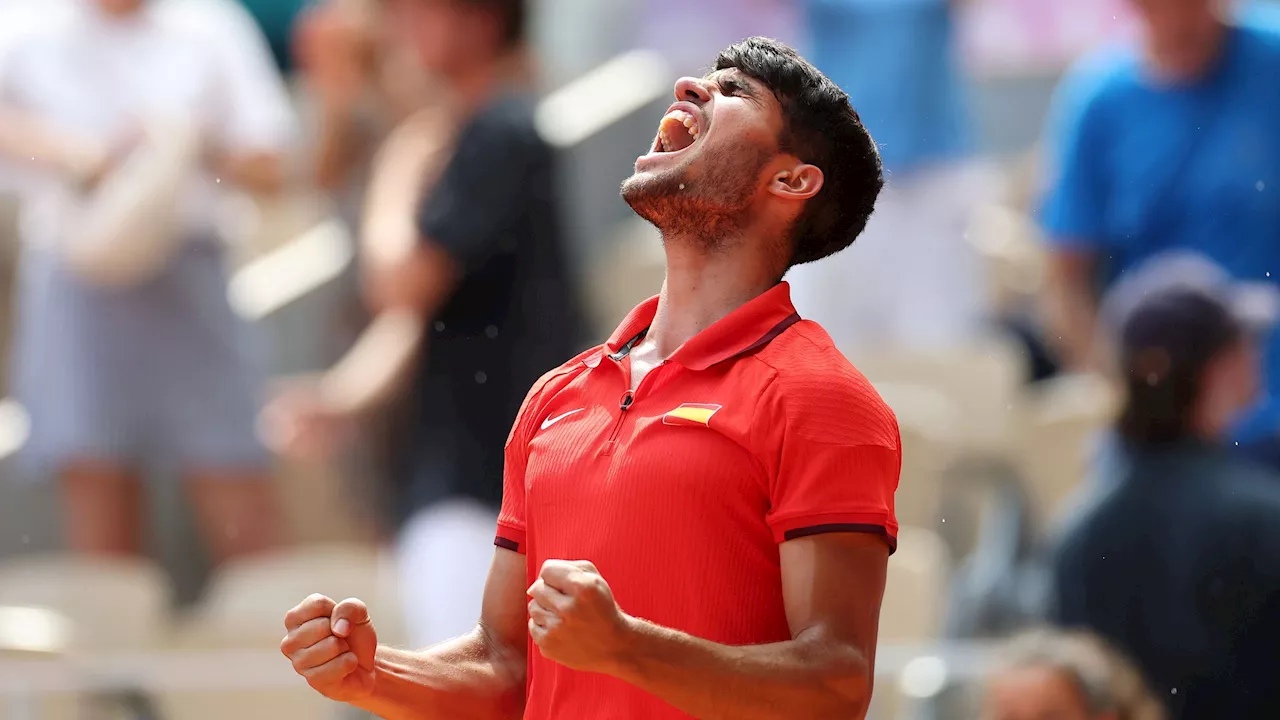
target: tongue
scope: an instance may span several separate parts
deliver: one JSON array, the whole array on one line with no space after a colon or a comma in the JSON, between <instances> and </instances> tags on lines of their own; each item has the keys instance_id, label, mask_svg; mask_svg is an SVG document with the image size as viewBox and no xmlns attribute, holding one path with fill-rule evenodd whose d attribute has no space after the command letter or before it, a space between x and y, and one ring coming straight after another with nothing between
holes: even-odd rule
<instances>
[{"instance_id":1,"label":"tongue","mask_svg":"<svg viewBox=\"0 0 1280 720\"><path fill-rule=\"evenodd\" d=\"M694 139L681 120L671 117L665 117L660 126L660 132L664 139L667 150L671 152L682 150L693 144Z\"/></svg>"}]
</instances>

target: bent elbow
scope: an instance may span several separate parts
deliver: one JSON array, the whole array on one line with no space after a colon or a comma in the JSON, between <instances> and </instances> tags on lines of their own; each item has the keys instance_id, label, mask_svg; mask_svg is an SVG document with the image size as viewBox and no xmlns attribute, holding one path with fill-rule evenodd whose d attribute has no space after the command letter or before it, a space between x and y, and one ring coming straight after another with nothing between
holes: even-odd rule
<instances>
[{"instance_id":1,"label":"bent elbow","mask_svg":"<svg viewBox=\"0 0 1280 720\"><path fill-rule=\"evenodd\" d=\"M820 715L825 720L860 720L866 717L870 704L873 686L873 673L869 663L858 654L842 663L840 668L829 676L826 683L828 702L823 704L828 710Z\"/></svg>"}]
</instances>

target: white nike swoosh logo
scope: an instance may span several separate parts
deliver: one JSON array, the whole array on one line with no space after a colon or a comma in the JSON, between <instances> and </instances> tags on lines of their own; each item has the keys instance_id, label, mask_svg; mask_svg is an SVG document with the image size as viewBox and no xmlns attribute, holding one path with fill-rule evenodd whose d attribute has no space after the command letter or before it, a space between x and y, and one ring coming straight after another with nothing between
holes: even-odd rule
<instances>
[{"instance_id":1,"label":"white nike swoosh logo","mask_svg":"<svg viewBox=\"0 0 1280 720\"><path fill-rule=\"evenodd\" d=\"M540 429L544 431L566 418L582 411L584 409L581 408L572 410L556 417L547 419L542 424Z\"/></svg>"}]
</instances>

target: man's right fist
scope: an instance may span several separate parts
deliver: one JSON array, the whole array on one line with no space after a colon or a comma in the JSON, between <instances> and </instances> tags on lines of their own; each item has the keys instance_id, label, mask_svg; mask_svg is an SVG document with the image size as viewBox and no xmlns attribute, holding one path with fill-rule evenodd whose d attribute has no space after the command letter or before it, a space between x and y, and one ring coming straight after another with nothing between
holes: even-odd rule
<instances>
[{"instance_id":1,"label":"man's right fist","mask_svg":"<svg viewBox=\"0 0 1280 720\"><path fill-rule=\"evenodd\" d=\"M327 597L315 593L285 614L285 625L288 632L281 643L281 652L290 659L296 672L305 678L311 687L329 698L342 702L352 702L370 696L376 680L374 661L377 644L377 637L364 602L352 598L338 603Z\"/></svg>"}]
</instances>

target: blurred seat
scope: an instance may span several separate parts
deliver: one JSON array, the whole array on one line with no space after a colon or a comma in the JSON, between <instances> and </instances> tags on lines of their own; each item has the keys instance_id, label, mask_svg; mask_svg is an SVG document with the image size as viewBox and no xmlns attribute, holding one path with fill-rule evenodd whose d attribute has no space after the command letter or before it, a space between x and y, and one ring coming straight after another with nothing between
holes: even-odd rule
<instances>
[{"instance_id":1,"label":"blurred seat","mask_svg":"<svg viewBox=\"0 0 1280 720\"><path fill-rule=\"evenodd\" d=\"M896 643L911 644L930 642L939 639L945 609L946 591L950 569L950 557L945 543L936 533L923 529L903 526L899 530L897 551L889 560L879 625L879 643L882 647ZM881 718L907 717L906 712L910 705L895 683L881 683L874 694L872 709L868 717Z\"/></svg>"},{"instance_id":2,"label":"blurred seat","mask_svg":"<svg viewBox=\"0 0 1280 720\"><path fill-rule=\"evenodd\" d=\"M1038 227L1029 216L1006 205L992 204L980 208L975 212L966 236L986 265L990 305L1000 314L1016 314L1023 311L1028 304L1034 304L1041 293L1044 281L1046 257L1045 246L1040 240Z\"/></svg>"},{"instance_id":3,"label":"blurred seat","mask_svg":"<svg viewBox=\"0 0 1280 720\"><path fill-rule=\"evenodd\" d=\"M313 592L339 600L357 596L368 604L382 641L394 644L404 637L392 566L376 546L326 545L293 548L229 564L216 572L202 601L183 621L172 643L181 650L276 650L285 632L283 617L288 610ZM280 718L329 718L340 712L342 707L317 695L295 673L282 656L276 670L278 677L263 677L263 688L168 690L157 695L157 703L165 720L276 720Z\"/></svg>"},{"instance_id":4,"label":"blurred seat","mask_svg":"<svg viewBox=\"0 0 1280 720\"><path fill-rule=\"evenodd\" d=\"M49 609L66 618L69 623L68 650L76 652L105 652L118 653L142 651L158 647L167 628L172 591L168 579L160 568L147 560L127 558L84 558L62 555L19 557L0 563L0 605Z\"/></svg>"},{"instance_id":5,"label":"blurred seat","mask_svg":"<svg viewBox=\"0 0 1280 720\"><path fill-rule=\"evenodd\" d=\"M939 636L945 607L945 594L950 568L950 557L945 544L937 534L925 529L904 526L899 529L897 550L890 559L879 625L881 643L912 643L933 640Z\"/></svg>"},{"instance_id":6,"label":"blurred seat","mask_svg":"<svg viewBox=\"0 0 1280 720\"><path fill-rule=\"evenodd\" d=\"M73 656L79 654L112 655L148 651L158 647L168 626L172 589L162 569L147 560L124 558L83 558L66 555L23 556L0 563L0 621L13 626L0 631L0 659L6 657L30 660L39 657ZM42 720L77 720L93 710L86 695L57 693L32 699L26 709ZM21 720L5 713L7 708L0 702L0 719Z\"/></svg>"},{"instance_id":7,"label":"blurred seat","mask_svg":"<svg viewBox=\"0 0 1280 720\"><path fill-rule=\"evenodd\" d=\"M943 395L959 414L960 419L955 428L957 451L961 457L1002 458L1009 448L1016 398L1029 373L1024 351L1010 339L993 333L965 347L933 351L891 350L848 354L855 366L875 384L890 383L914 385L932 388Z\"/></svg>"},{"instance_id":8,"label":"blurred seat","mask_svg":"<svg viewBox=\"0 0 1280 720\"><path fill-rule=\"evenodd\" d=\"M900 524L935 530L940 520L941 499L948 489L943 485L944 474L954 459L957 445L956 429L961 421L958 411L945 395L932 387L899 383L875 383L876 389L894 412L898 421L902 446L902 465L898 488L895 494L895 513Z\"/></svg>"},{"instance_id":9,"label":"blurred seat","mask_svg":"<svg viewBox=\"0 0 1280 720\"><path fill-rule=\"evenodd\" d=\"M1017 468L1025 483L1032 516L1040 529L1058 515L1065 501L1072 496L1088 473L1093 447L1102 433L1112 420L1117 404L1116 391L1106 380L1096 375L1073 375L1054 378L1040 383L1024 397L1022 416L1016 434Z\"/></svg>"}]
</instances>

